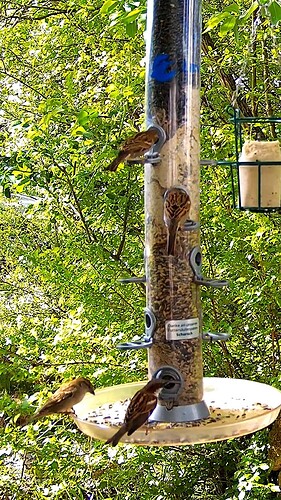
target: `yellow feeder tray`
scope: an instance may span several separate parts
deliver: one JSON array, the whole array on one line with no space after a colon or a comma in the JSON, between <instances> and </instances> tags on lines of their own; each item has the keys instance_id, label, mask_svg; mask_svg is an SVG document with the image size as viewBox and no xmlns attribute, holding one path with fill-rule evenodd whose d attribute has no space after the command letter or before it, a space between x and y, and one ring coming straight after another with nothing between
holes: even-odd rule
<instances>
[{"instance_id":1,"label":"yellow feeder tray","mask_svg":"<svg viewBox=\"0 0 281 500\"><path fill-rule=\"evenodd\" d=\"M124 436L121 441L125 443L154 446L185 445L212 442L238 437L257 431L268 426L277 418L281 405L281 391L266 384L240 379L216 378L204 378L204 399L210 411L210 417L200 421L181 423L162 423L153 422L140 428L130 436ZM74 419L79 429L84 433L98 440L106 440L112 436L122 424L129 399L140 389L144 386L146 382L140 382L119 385L97 390L95 396L88 393L80 403L74 407L76 416Z\"/></svg>"}]
</instances>

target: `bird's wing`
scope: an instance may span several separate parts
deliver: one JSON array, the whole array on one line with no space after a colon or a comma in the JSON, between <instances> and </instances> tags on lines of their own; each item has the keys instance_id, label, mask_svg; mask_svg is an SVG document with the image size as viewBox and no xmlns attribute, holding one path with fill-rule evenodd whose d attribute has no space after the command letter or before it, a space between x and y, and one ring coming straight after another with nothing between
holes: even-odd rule
<instances>
[{"instance_id":1,"label":"bird's wing","mask_svg":"<svg viewBox=\"0 0 281 500\"><path fill-rule=\"evenodd\" d=\"M133 136L127 138L123 144L122 146L122 150L124 150L131 147L135 142L139 143L139 142L143 136L144 132L139 132Z\"/></svg>"},{"instance_id":2,"label":"bird's wing","mask_svg":"<svg viewBox=\"0 0 281 500\"><path fill-rule=\"evenodd\" d=\"M129 420L126 419L127 427L127 432L128 436L129 436L144 424L155 408L157 404L157 397L152 394L143 393L140 399L135 407L135 411Z\"/></svg>"},{"instance_id":3,"label":"bird's wing","mask_svg":"<svg viewBox=\"0 0 281 500\"><path fill-rule=\"evenodd\" d=\"M126 422L132 420L141 414L146 414L149 416L156 406L157 402L157 397L153 394L149 394L144 392L139 391L132 399L127 410L125 417Z\"/></svg>"},{"instance_id":4,"label":"bird's wing","mask_svg":"<svg viewBox=\"0 0 281 500\"><path fill-rule=\"evenodd\" d=\"M137 133L134 137L131 137L127 139L122 148L123 151L126 151L131 154L137 153L141 153L147 151L151 148L153 144L157 142L158 138L157 131L153 129L149 129L149 130L142 132Z\"/></svg>"},{"instance_id":5,"label":"bird's wing","mask_svg":"<svg viewBox=\"0 0 281 500\"><path fill-rule=\"evenodd\" d=\"M126 434L127 430L127 425L125 424L123 424L119 430L110 438L107 440L105 444L112 444L112 446L116 446L123 435Z\"/></svg>"},{"instance_id":6,"label":"bird's wing","mask_svg":"<svg viewBox=\"0 0 281 500\"><path fill-rule=\"evenodd\" d=\"M112 171L114 171L115 172L119 164L123 162L127 157L129 153L125 150L122 149L118 154L116 158L111 162L109 166L105 168L105 170Z\"/></svg>"},{"instance_id":7,"label":"bird's wing","mask_svg":"<svg viewBox=\"0 0 281 500\"><path fill-rule=\"evenodd\" d=\"M58 404L63 402L64 401L68 400L70 401L74 395L76 391L76 387L66 387L64 388L62 387L56 391L47 401L42 407L39 412L40 414L43 410L44 411L48 410L49 407L53 408L56 403Z\"/></svg>"}]
</instances>

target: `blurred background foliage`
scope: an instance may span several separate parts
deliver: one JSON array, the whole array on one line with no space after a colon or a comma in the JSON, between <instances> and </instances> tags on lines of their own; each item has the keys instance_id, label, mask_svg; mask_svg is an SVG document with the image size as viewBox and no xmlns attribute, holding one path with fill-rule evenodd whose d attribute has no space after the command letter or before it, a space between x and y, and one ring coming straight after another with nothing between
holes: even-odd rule
<instances>
[{"instance_id":1,"label":"blurred background foliage","mask_svg":"<svg viewBox=\"0 0 281 500\"><path fill-rule=\"evenodd\" d=\"M145 293L143 285L121 285L117 278L143 275L144 222L143 205L143 168L123 166L115 176L104 170L125 138L141 129L144 123L145 31L146 1L115 0L72 0L2 1L0 13L1 32L0 49L0 178L2 193L0 208L0 367L1 499L148 499L235 500L276 498L268 457L268 430L228 442L188 447L159 449L127 446L109 449L81 434L73 423L65 418L54 417L21 429L16 423L20 415L32 413L63 380L80 374L91 378L97 388L147 378L146 352L123 353L115 349L119 342L142 336ZM229 279L230 285L226 291L202 290L204 330L232 333L229 343L204 344L204 372L206 376L247 378L280 387L280 269L281 255L280 214L255 214L233 210L229 170L225 167L201 167L201 232L205 276ZM221 160L234 159L234 137L227 107L232 104L249 116L280 115L280 33L281 5L276 1L211 1L203 3L201 158ZM264 131L271 139L279 136L279 130ZM251 136L254 130L244 129L245 138Z\"/></svg>"}]
</instances>

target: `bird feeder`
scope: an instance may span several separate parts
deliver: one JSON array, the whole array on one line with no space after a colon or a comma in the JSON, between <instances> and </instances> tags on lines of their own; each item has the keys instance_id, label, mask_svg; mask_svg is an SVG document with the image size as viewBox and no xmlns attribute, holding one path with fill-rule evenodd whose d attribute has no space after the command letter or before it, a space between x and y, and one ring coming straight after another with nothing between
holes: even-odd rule
<instances>
[{"instance_id":1,"label":"bird feeder","mask_svg":"<svg viewBox=\"0 0 281 500\"><path fill-rule=\"evenodd\" d=\"M226 282L204 279L201 273L201 262L199 220L199 197L200 153L199 132L200 95L200 48L201 32L200 3L192 0L172 3L156 0L148 3L147 50L148 62L146 88L146 105L147 127L155 127L159 132L159 140L152 151L147 154L145 166L145 244L146 318L146 336L142 342L122 344L119 348L148 348L149 376L168 378L182 383L162 390L158 405L151 418L162 422L184 422L209 417L209 411L203 399L202 338L202 318L200 300L200 285L215 286L225 286ZM174 215L183 208L184 222L179 219L174 248L171 252L167 243ZM165 205L169 203L168 213L165 217Z\"/></svg>"},{"instance_id":2,"label":"bird feeder","mask_svg":"<svg viewBox=\"0 0 281 500\"><path fill-rule=\"evenodd\" d=\"M219 440L251 432L267 425L277 416L281 400L281 393L275 389L261 391L259 386L252 382L225 379L203 378L202 340L226 340L227 336L223 334L202 333L201 286L222 287L227 285L227 281L204 278L201 271L202 261L200 246L199 202L200 151L199 132L201 23L199 0L148 0L146 106L147 127L154 127L158 132L159 140L146 156L145 167L145 278L126 278L125 283L141 281L146 283L145 333L143 340L120 344L119 349L148 349L149 378L165 378L172 382L161 390L157 406L151 416L148 430L140 428L130 436L123 436L122 441L139 444L159 445L182 444ZM126 403L145 382L102 389L75 407L77 425L83 432L99 439L108 439L122 422L124 416ZM176 239L174 246L167 243L172 238Z\"/></svg>"},{"instance_id":3,"label":"bird feeder","mask_svg":"<svg viewBox=\"0 0 281 500\"><path fill-rule=\"evenodd\" d=\"M281 208L281 153L280 146L278 141L243 141L243 131L242 126L247 124L252 128L262 127L266 124L281 124L281 118L273 117L241 117L238 109L230 108L231 120L234 124L235 142L235 162L216 162L219 164L230 164L231 170L234 208L238 199L238 208L241 210L249 210L253 212L280 212Z\"/></svg>"}]
</instances>

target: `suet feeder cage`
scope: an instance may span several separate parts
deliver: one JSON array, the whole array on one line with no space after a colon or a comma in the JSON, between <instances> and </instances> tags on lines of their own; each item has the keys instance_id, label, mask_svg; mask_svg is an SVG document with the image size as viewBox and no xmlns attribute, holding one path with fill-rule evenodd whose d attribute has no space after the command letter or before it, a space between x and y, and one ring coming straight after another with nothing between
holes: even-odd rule
<instances>
[{"instance_id":1,"label":"suet feeder cage","mask_svg":"<svg viewBox=\"0 0 281 500\"><path fill-rule=\"evenodd\" d=\"M281 152L278 140L272 141L257 140L255 141L244 141L243 127L247 127L251 129L252 134L260 139L263 134L263 129L266 125L275 126L281 132L281 118L275 117L241 117L239 109L229 108L231 116L231 121L234 125L235 143L235 161L216 162L219 164L230 164L233 196L233 206L243 210L268 213L281 211Z\"/></svg>"},{"instance_id":2,"label":"suet feeder cage","mask_svg":"<svg viewBox=\"0 0 281 500\"><path fill-rule=\"evenodd\" d=\"M203 333L200 291L201 286L222 288L227 285L227 281L204 278L202 274L202 256L200 247L199 200L200 152L199 133L200 96L201 7L199 0L148 0L146 106L147 127L156 127L160 139L145 157L145 276L138 279L125 277L124 283L145 282L146 288L145 333L143 339L120 344L119 349L148 349L149 378L165 378L172 382L161 390L156 408L149 418L149 424L139 429L130 436L124 436L120 441L146 445L177 445L220 440L243 435L269 425L277 416L281 402L281 392L274 388L246 380L203 378L202 341L225 341L229 335L222 333ZM110 438L122 423L128 401L145 383L140 382L101 389L95 396L88 395L75 409L77 426L86 434L101 440Z\"/></svg>"}]
</instances>

